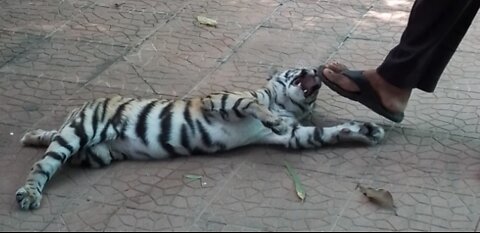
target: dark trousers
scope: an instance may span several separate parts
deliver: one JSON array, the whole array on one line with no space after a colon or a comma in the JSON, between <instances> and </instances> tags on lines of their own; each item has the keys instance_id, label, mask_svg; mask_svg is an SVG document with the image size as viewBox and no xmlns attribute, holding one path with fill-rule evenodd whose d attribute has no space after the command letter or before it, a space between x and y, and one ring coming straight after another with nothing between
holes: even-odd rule
<instances>
[{"instance_id":1,"label":"dark trousers","mask_svg":"<svg viewBox=\"0 0 480 233\"><path fill-rule=\"evenodd\" d=\"M377 68L377 72L388 82L400 88L417 88L427 92L433 92L444 70L457 48L471 24L480 6L480 0L416 0L412 8L408 23L399 43L387 56L382 64Z\"/></svg>"}]
</instances>

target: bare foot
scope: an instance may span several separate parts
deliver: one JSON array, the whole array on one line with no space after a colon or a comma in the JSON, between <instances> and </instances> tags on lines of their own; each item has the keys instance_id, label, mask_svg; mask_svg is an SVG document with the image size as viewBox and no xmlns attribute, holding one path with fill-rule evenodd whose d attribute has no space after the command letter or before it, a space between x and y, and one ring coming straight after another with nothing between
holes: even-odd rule
<instances>
[{"instance_id":1,"label":"bare foot","mask_svg":"<svg viewBox=\"0 0 480 233\"><path fill-rule=\"evenodd\" d=\"M366 78L379 96L384 107L388 110L394 112L404 112L411 94L411 89L401 89L397 87L392 85L384 80L374 69L370 70L365 70L363 73ZM344 65L336 62L325 65L327 66L323 71L324 76L330 81L333 82L344 90L352 92L360 92L359 87L355 83L345 76L340 73L348 68Z\"/></svg>"}]
</instances>

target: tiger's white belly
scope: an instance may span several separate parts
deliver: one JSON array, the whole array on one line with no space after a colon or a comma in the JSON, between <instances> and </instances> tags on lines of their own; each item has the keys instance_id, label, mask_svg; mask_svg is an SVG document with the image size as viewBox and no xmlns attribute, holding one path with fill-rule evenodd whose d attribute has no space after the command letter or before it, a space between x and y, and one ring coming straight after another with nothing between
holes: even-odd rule
<instances>
[{"instance_id":1,"label":"tiger's white belly","mask_svg":"<svg viewBox=\"0 0 480 233\"><path fill-rule=\"evenodd\" d=\"M249 117L235 121L225 121L222 119L216 119L204 129L209 133L211 143L220 142L226 147L222 148L215 146L206 146L202 134L198 133L192 134L190 131L188 139L191 149L186 149L182 143L182 139L180 133L182 124L177 124L177 127L172 128L170 140L167 142L179 155L188 155L192 154L192 148L198 149L203 152L211 153L257 143L269 135L273 133L270 129L264 127L260 121L251 117ZM140 138L136 136L135 128L132 126L127 129L125 138L110 142L110 147L113 152L119 155L115 156L123 157L127 156L128 159L141 160L161 159L170 157L171 155L159 141L160 128L156 129L149 129L147 140L149 142L147 146Z\"/></svg>"}]
</instances>

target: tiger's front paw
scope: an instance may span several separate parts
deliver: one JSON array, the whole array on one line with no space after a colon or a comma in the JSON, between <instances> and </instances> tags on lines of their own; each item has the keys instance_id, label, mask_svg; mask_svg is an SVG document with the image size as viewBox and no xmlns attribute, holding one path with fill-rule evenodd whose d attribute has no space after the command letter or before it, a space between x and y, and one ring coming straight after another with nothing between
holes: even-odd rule
<instances>
[{"instance_id":1,"label":"tiger's front paw","mask_svg":"<svg viewBox=\"0 0 480 233\"><path fill-rule=\"evenodd\" d=\"M278 135L282 135L287 134L289 129L289 125L283 120L280 118L278 118L273 121L264 123L265 126L271 129L274 133Z\"/></svg>"},{"instance_id":2,"label":"tiger's front paw","mask_svg":"<svg viewBox=\"0 0 480 233\"><path fill-rule=\"evenodd\" d=\"M375 145L382 141L385 135L384 129L380 126L374 123L366 122L368 123L356 122L355 121L344 124L344 128L340 131L338 135L341 140L357 141L365 143L371 145Z\"/></svg>"},{"instance_id":3,"label":"tiger's front paw","mask_svg":"<svg viewBox=\"0 0 480 233\"><path fill-rule=\"evenodd\" d=\"M26 185L17 190L16 195L16 199L21 209L27 210L32 209L37 209L40 205L40 201L41 203L42 196L38 189L37 188Z\"/></svg>"}]
</instances>

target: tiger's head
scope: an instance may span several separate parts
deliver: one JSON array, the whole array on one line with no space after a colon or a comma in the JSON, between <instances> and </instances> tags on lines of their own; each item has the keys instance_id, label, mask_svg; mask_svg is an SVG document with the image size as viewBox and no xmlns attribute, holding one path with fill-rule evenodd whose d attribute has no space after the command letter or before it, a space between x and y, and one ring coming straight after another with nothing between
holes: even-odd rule
<instances>
[{"instance_id":1,"label":"tiger's head","mask_svg":"<svg viewBox=\"0 0 480 233\"><path fill-rule=\"evenodd\" d=\"M268 87L276 94L276 103L286 110L295 113L301 113L310 110L318 95L321 85L321 81L317 69L310 69L303 68L299 69L289 69L282 72L274 72L274 74L270 76Z\"/></svg>"}]
</instances>

